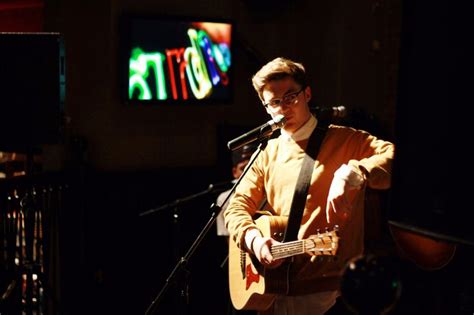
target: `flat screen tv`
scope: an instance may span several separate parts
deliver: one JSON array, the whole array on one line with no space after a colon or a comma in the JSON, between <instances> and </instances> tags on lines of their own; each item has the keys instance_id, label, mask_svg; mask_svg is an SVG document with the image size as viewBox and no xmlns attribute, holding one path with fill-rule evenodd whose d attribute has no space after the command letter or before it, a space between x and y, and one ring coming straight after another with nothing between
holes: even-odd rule
<instances>
[{"instance_id":1,"label":"flat screen tv","mask_svg":"<svg viewBox=\"0 0 474 315\"><path fill-rule=\"evenodd\" d=\"M120 33L122 37L121 46L122 55L120 59L121 64L121 92L126 104L146 104L153 105L176 104L198 104L213 103L224 104L232 101L232 69L233 65L232 52L232 35L233 23L224 20L170 16L135 16L129 15L123 17L121 25L122 29Z\"/></svg>"}]
</instances>

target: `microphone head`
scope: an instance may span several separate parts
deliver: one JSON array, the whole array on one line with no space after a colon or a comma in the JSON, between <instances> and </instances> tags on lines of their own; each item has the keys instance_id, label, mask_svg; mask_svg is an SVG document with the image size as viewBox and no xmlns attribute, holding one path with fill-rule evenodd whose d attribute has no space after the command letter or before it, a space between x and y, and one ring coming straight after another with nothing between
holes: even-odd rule
<instances>
[{"instance_id":1,"label":"microphone head","mask_svg":"<svg viewBox=\"0 0 474 315\"><path fill-rule=\"evenodd\" d=\"M311 109L311 111L315 114L318 119L319 120L328 122L332 122L337 120L340 119L346 118L347 114L347 112L346 107L341 105L342 106L326 107L321 107L317 106L317 107Z\"/></svg>"},{"instance_id":2,"label":"microphone head","mask_svg":"<svg viewBox=\"0 0 474 315\"><path fill-rule=\"evenodd\" d=\"M273 119L274 122L276 127L278 128L282 128L286 123L286 118L284 116L280 114L280 115L275 116Z\"/></svg>"},{"instance_id":3,"label":"microphone head","mask_svg":"<svg viewBox=\"0 0 474 315\"><path fill-rule=\"evenodd\" d=\"M345 106L336 106L338 107L333 107L334 111L333 116L336 118L345 118L347 115L347 111Z\"/></svg>"}]
</instances>

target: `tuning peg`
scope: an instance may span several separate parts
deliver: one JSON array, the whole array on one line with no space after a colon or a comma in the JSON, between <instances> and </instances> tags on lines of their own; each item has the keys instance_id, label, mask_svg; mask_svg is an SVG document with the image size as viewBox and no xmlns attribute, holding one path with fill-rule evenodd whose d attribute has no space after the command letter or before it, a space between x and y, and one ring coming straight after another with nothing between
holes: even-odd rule
<instances>
[{"instance_id":1,"label":"tuning peg","mask_svg":"<svg viewBox=\"0 0 474 315\"><path fill-rule=\"evenodd\" d=\"M335 225L334 227L334 231L337 231L335 232L339 231L339 225Z\"/></svg>"},{"instance_id":2,"label":"tuning peg","mask_svg":"<svg viewBox=\"0 0 474 315\"><path fill-rule=\"evenodd\" d=\"M283 232L275 232L273 233L273 237L275 240L279 240L279 241L283 240Z\"/></svg>"}]
</instances>

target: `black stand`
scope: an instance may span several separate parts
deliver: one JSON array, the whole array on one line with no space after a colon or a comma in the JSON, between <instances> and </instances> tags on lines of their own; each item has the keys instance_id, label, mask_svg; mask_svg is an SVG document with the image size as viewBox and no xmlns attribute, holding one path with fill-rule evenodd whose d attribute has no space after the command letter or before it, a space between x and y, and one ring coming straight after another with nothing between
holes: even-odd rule
<instances>
[{"instance_id":1,"label":"black stand","mask_svg":"<svg viewBox=\"0 0 474 315\"><path fill-rule=\"evenodd\" d=\"M160 292L147 309L144 315L149 315L154 314L168 288L176 279L179 274L181 276L177 278L186 282L181 287L180 293L185 295L186 301L188 301L188 285L187 281L189 277L189 271L186 267L190 259L214 223L220 210L222 205L225 204L233 193L240 182L252 165L257 157L266 147L268 138L262 139L256 153L251 160L240 177L235 183L221 205L216 205L214 202L210 207L212 215L193 243L184 256L180 258L178 262L168 277ZM163 207L153 209L140 215L144 215L161 210ZM169 208L171 205L165 205L164 207ZM204 192L194 195L194 196L203 194ZM189 196L188 198L182 200L189 200Z\"/></svg>"},{"instance_id":2,"label":"black stand","mask_svg":"<svg viewBox=\"0 0 474 315\"><path fill-rule=\"evenodd\" d=\"M223 182L225 183L210 184L208 188L202 191L192 195L183 198L177 199L176 200L172 202L156 208L148 210L139 214L139 216L145 216L156 212L160 212L167 209L172 208L176 209L176 208L185 203L193 200L198 197L206 195L213 192L218 192L216 191L222 190L222 191L226 190L229 184L228 182Z\"/></svg>"},{"instance_id":3,"label":"black stand","mask_svg":"<svg viewBox=\"0 0 474 315\"><path fill-rule=\"evenodd\" d=\"M173 231L173 237L174 243L172 247L173 249L173 257L178 259L181 252L181 244L178 240L181 234L180 223L180 218L181 214L180 210L180 206L193 200L199 197L207 195L207 194L219 192L228 189L230 183L224 181L223 183L211 184L203 191L181 198L175 200L162 206L140 213L139 216L145 216L154 213L162 212L166 210L172 209ZM184 309L180 310L179 314L186 314L185 307L189 304L188 283L189 272L183 268L184 273L179 274L181 278L174 282L177 284L183 284L183 287L176 287L178 294L175 303Z\"/></svg>"}]
</instances>

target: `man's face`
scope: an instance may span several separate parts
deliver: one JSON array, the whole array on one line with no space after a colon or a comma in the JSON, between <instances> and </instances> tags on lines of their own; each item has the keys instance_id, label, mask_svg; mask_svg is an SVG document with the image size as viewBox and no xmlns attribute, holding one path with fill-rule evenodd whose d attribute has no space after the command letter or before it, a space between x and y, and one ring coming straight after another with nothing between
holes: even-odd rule
<instances>
[{"instance_id":1,"label":"man's face","mask_svg":"<svg viewBox=\"0 0 474 315\"><path fill-rule=\"evenodd\" d=\"M272 103L279 103L275 106L268 105L266 108L267 113L271 115L273 119L278 115L283 115L286 119L286 125L282 128L291 133L293 133L297 130L309 119L311 114L309 109L308 102L311 98L311 90L309 86L302 90L302 86L296 83L292 77L287 77L280 80L270 81L264 88L262 94L265 104ZM293 99L290 101L284 102L288 98Z\"/></svg>"},{"instance_id":2,"label":"man's face","mask_svg":"<svg viewBox=\"0 0 474 315\"><path fill-rule=\"evenodd\" d=\"M236 165L234 166L232 170L233 174L233 177L237 179L238 178L240 177L248 163L249 163L249 161L248 159L240 162Z\"/></svg>"}]
</instances>

